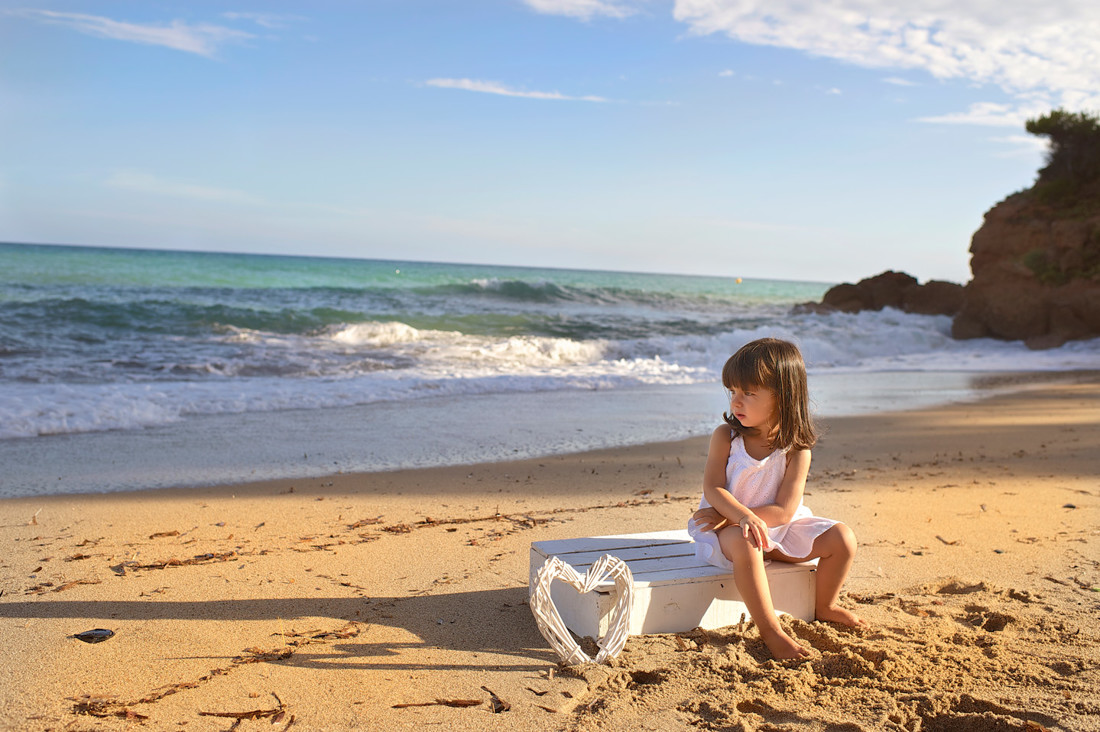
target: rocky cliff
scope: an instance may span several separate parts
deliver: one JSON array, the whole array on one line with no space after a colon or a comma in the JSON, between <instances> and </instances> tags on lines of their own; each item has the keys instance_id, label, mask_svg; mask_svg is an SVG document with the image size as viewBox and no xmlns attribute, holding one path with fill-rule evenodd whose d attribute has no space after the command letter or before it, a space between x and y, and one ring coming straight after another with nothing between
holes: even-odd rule
<instances>
[{"instance_id":1,"label":"rocky cliff","mask_svg":"<svg viewBox=\"0 0 1100 732\"><path fill-rule=\"evenodd\" d=\"M1100 337L1100 191L1075 196L1073 207L1044 203L1041 189L1037 188L1011 196L986 213L984 223L971 239L971 281L966 285L962 308L954 320L952 334L956 338L990 337L1008 340L1023 340L1032 348L1056 347L1069 340Z\"/></svg>"}]
</instances>

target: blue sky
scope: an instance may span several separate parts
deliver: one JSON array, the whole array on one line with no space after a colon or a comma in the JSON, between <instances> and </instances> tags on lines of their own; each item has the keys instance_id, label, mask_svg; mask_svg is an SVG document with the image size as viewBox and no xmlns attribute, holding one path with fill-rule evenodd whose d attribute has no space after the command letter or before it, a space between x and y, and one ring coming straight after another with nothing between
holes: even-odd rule
<instances>
[{"instance_id":1,"label":"blue sky","mask_svg":"<svg viewBox=\"0 0 1100 732\"><path fill-rule=\"evenodd\" d=\"M1031 184L1042 161L1041 141L1024 133L1023 121L1055 107L1100 110L1100 6L1090 1L926 0L890 4L873 0L380 0L372 2L24 2L4 0L0 14L0 238L6 241L552 266L851 282L893 267L925 279L967 280L969 238L994 203Z\"/></svg>"}]
</instances>

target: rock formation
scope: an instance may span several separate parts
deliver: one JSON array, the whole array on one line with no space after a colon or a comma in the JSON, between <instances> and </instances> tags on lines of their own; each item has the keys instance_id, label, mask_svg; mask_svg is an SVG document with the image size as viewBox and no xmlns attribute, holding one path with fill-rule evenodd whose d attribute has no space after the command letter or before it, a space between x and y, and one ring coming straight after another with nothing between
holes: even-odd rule
<instances>
[{"instance_id":1,"label":"rock formation","mask_svg":"<svg viewBox=\"0 0 1100 732\"><path fill-rule=\"evenodd\" d=\"M823 311L838 310L846 312L856 312L862 310L878 310L889 307L912 313L953 315L959 311L963 300L963 286L954 283L933 280L921 285L914 277L900 272L888 271L854 284L840 284L828 290L824 296L820 307L812 308Z\"/></svg>"},{"instance_id":2,"label":"rock formation","mask_svg":"<svg viewBox=\"0 0 1100 732\"><path fill-rule=\"evenodd\" d=\"M1100 116L1058 109L1025 123L1028 132L1048 139L1046 163L1033 187L1009 197L986 213L983 225L973 236L970 249L972 279L963 289L949 283L930 282L922 287L909 275L889 271L854 285L838 285L827 292L821 305L806 306L815 311L897 308L911 312L955 314L951 334L958 339L987 337L1023 341L1032 348L1057 347L1070 340L1100 337Z\"/></svg>"},{"instance_id":3,"label":"rock formation","mask_svg":"<svg viewBox=\"0 0 1100 732\"><path fill-rule=\"evenodd\" d=\"M1069 340L1100 337L1100 196L1075 196L1073 207L1050 205L1044 202L1037 188L1013 195L987 212L982 227L974 234L970 250L972 279L965 288L965 301L953 324L952 335L956 338L990 337L1009 340L1023 340L1032 348L1057 347Z\"/></svg>"},{"instance_id":4,"label":"rock formation","mask_svg":"<svg viewBox=\"0 0 1100 732\"><path fill-rule=\"evenodd\" d=\"M1024 341L1033 348L1057 347L1069 340L1100 336L1100 118L1089 114L1058 109L1025 123L1028 132L1049 139L1046 166L1040 170L1036 184L1030 189L1013 195L987 212L983 225L972 238L971 282L967 286L964 306L952 325L955 338L991 337Z\"/></svg>"},{"instance_id":5,"label":"rock formation","mask_svg":"<svg viewBox=\"0 0 1100 732\"><path fill-rule=\"evenodd\" d=\"M964 287L950 282L930 281L922 286L909 274L889 271L853 284L840 284L827 291L820 304L805 304L802 309L820 312L874 310L890 307L913 313L953 315L952 336L958 339L988 337L1006 340L1023 340L1031 348L1055 348L1070 340L1100 337L1100 182L1090 187L1079 188L1068 202L1049 203L1042 185L1011 196L986 213L984 223L971 239L971 281Z\"/></svg>"}]
</instances>

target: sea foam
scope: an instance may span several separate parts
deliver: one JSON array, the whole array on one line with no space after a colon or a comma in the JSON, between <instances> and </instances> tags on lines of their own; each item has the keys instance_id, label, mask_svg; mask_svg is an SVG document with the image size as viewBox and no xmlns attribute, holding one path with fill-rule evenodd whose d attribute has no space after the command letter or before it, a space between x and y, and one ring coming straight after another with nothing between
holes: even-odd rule
<instances>
[{"instance_id":1,"label":"sea foam","mask_svg":"<svg viewBox=\"0 0 1100 732\"><path fill-rule=\"evenodd\" d=\"M238 331L228 337L263 349L237 363L194 363L189 369L208 372L205 378L118 381L114 383L8 383L0 397L0 437L6 438L77 432L138 428L166 424L191 416L296 409L317 409L441 396L718 383L720 367L729 354L748 341L765 335L790 339L800 344L811 373L905 371L1030 371L1092 369L1100 365L1100 340L1074 342L1046 351L1030 351L1021 344L984 339L957 341L949 337L950 319L885 311L854 314L793 315L781 322L701 336L663 336L642 339L577 341L550 337L466 335L455 331L420 330L399 322L369 322L336 327L309 336Z\"/></svg>"},{"instance_id":2,"label":"sea foam","mask_svg":"<svg viewBox=\"0 0 1100 732\"><path fill-rule=\"evenodd\" d=\"M1030 351L1020 343L952 340L949 318L893 311L819 314L795 312L794 303L819 299L828 285L781 281L436 264L0 245L7 266L0 272L0 438L148 428L213 415L244 415L292 409L321 410L388 403L399 405L444 396L503 395L717 385L723 361L746 341L768 335L798 342L813 374L1100 369L1100 340L1071 343L1049 351Z\"/></svg>"}]
</instances>

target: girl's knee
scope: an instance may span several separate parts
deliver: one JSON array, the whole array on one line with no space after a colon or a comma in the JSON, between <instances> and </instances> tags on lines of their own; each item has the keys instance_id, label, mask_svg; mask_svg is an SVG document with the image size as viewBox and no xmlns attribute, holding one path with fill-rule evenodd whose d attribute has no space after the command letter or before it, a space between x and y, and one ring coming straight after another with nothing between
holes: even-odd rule
<instances>
[{"instance_id":1,"label":"girl's knee","mask_svg":"<svg viewBox=\"0 0 1100 732\"><path fill-rule=\"evenodd\" d=\"M750 556L755 548L744 536L739 526L729 526L722 529L718 532L719 543L724 554L730 561L735 562Z\"/></svg>"},{"instance_id":2,"label":"girl's knee","mask_svg":"<svg viewBox=\"0 0 1100 732\"><path fill-rule=\"evenodd\" d=\"M857 541L854 533L845 523L839 523L833 526L831 531L835 532L837 548L841 552L851 556L855 555L857 548Z\"/></svg>"}]
</instances>

